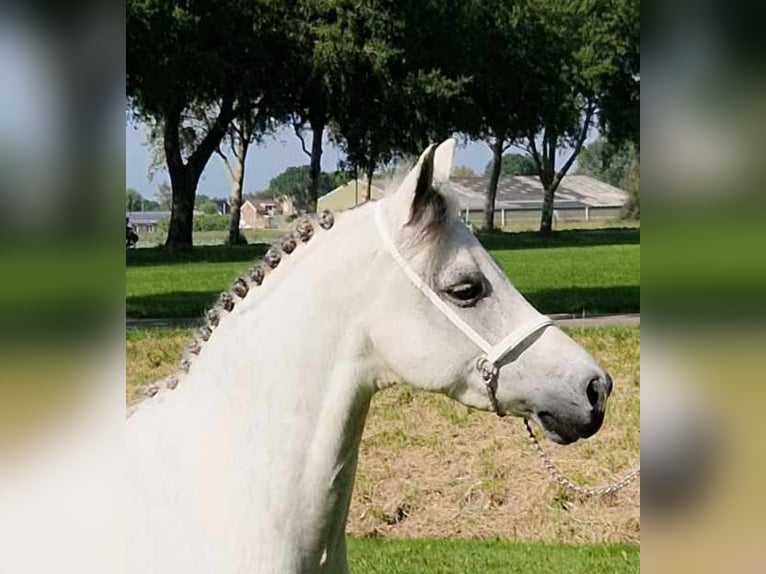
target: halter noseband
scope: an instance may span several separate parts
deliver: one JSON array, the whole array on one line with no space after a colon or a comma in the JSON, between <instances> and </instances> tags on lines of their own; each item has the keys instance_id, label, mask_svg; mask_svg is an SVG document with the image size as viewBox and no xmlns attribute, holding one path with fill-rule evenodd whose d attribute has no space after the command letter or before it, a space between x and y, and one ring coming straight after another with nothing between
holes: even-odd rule
<instances>
[{"instance_id":1,"label":"halter noseband","mask_svg":"<svg viewBox=\"0 0 766 574\"><path fill-rule=\"evenodd\" d=\"M553 324L552 320L541 315L539 320L520 327L514 330L496 345L492 345L456 314L454 310L432 290L420 276L415 273L399 252L386 229L382 203L375 206L375 223L383 245L408 278L429 300L433 305L474 343L482 352L477 358L475 364L484 382L493 411L500 417L505 416L498 403L496 394L499 374L499 362L532 335Z\"/></svg>"}]
</instances>

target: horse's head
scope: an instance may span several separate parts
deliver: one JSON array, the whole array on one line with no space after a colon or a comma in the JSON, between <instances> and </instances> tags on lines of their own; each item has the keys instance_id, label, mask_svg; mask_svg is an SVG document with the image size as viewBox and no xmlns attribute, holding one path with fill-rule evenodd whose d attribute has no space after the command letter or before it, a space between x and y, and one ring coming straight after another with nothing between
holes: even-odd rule
<instances>
[{"instance_id":1,"label":"horse's head","mask_svg":"<svg viewBox=\"0 0 766 574\"><path fill-rule=\"evenodd\" d=\"M420 388L444 393L469 406L527 417L537 421L552 439L563 444L593 435L602 425L607 397L611 391L611 379L586 351L534 309L511 284L505 274L459 218L444 190L451 170L454 140L427 149L396 192L374 207L380 243L381 273L376 279L380 288L372 306L377 310L375 323L370 329L374 346L396 378Z\"/></svg>"}]
</instances>

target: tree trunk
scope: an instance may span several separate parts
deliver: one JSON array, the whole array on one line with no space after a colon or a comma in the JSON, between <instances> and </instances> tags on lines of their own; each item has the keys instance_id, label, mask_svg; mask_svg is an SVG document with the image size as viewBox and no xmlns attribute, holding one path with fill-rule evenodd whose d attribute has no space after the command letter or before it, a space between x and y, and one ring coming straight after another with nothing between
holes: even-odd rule
<instances>
[{"instance_id":1,"label":"tree trunk","mask_svg":"<svg viewBox=\"0 0 766 574\"><path fill-rule=\"evenodd\" d=\"M544 193L542 208L542 212L540 228L539 230L541 235L546 236L552 235L553 231L553 222L554 200L555 189L553 188L553 182L543 183Z\"/></svg>"},{"instance_id":2,"label":"tree trunk","mask_svg":"<svg viewBox=\"0 0 766 574\"><path fill-rule=\"evenodd\" d=\"M192 248L193 213L197 180L193 178L188 165L182 165L178 167L169 168L172 192L171 214L168 234L165 244L166 249L173 251L185 250Z\"/></svg>"},{"instance_id":3,"label":"tree trunk","mask_svg":"<svg viewBox=\"0 0 766 574\"><path fill-rule=\"evenodd\" d=\"M497 188L502 166L502 156L504 139L498 135L492 147L493 157L493 165L490 180L485 199L484 214L483 230L490 231L494 229L494 217Z\"/></svg>"},{"instance_id":4,"label":"tree trunk","mask_svg":"<svg viewBox=\"0 0 766 574\"><path fill-rule=\"evenodd\" d=\"M241 241L240 224L241 218L242 188L240 184L236 189L232 189L231 200L231 207L229 228L228 243L231 245L238 245Z\"/></svg>"},{"instance_id":5,"label":"tree trunk","mask_svg":"<svg viewBox=\"0 0 766 574\"><path fill-rule=\"evenodd\" d=\"M235 156L237 164L231 182L231 207L228 243L235 246L241 242L240 224L243 187L246 157L249 145L249 134L245 133L239 140L239 145L235 152Z\"/></svg>"},{"instance_id":6,"label":"tree trunk","mask_svg":"<svg viewBox=\"0 0 766 574\"><path fill-rule=\"evenodd\" d=\"M309 177L308 202L307 208L310 213L316 213L317 209L319 180L321 173L321 162L323 133L325 125L324 114L318 114L310 119L310 126L312 130L312 143L310 164Z\"/></svg>"},{"instance_id":7,"label":"tree trunk","mask_svg":"<svg viewBox=\"0 0 766 574\"><path fill-rule=\"evenodd\" d=\"M540 227L539 231L542 236L551 236L553 232L554 196L563 175L566 171L567 167L560 173L556 173L555 165L557 144L558 138L554 129L547 126L544 131L542 145L542 167L540 178L544 194L542 206L541 219Z\"/></svg>"},{"instance_id":8,"label":"tree trunk","mask_svg":"<svg viewBox=\"0 0 766 574\"><path fill-rule=\"evenodd\" d=\"M226 129L233 116L233 99L226 95L221 102L220 112L213 125L202 139L185 162L182 157L179 131L181 127L181 109L173 110L164 115L163 142L167 166L171 181L172 195L171 215L168 234L164 247L170 251L186 250L192 248L193 213L197 186L204 168L225 134Z\"/></svg>"},{"instance_id":9,"label":"tree trunk","mask_svg":"<svg viewBox=\"0 0 766 574\"><path fill-rule=\"evenodd\" d=\"M181 110L174 110L164 117L163 144L171 185L171 214L168 234L165 245L167 249L173 251L191 248L192 244L192 234L194 199L197 182L193 180L189 164L184 162L181 155L181 147L179 134Z\"/></svg>"},{"instance_id":10,"label":"tree trunk","mask_svg":"<svg viewBox=\"0 0 766 574\"><path fill-rule=\"evenodd\" d=\"M366 189L365 193L366 201L370 201L372 199L371 194L371 181L374 174L374 164L371 163L368 167L366 171L367 182Z\"/></svg>"}]
</instances>

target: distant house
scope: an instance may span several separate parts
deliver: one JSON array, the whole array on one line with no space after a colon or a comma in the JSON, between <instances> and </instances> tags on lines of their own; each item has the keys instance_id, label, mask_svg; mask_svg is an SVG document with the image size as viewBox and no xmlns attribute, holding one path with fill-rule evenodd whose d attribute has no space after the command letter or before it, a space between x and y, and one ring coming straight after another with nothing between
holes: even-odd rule
<instances>
[{"instance_id":1,"label":"distant house","mask_svg":"<svg viewBox=\"0 0 766 574\"><path fill-rule=\"evenodd\" d=\"M563 178L554 198L554 219L559 220L573 220L618 219L628 196L625 191L585 175L570 175ZM504 227L512 222L531 221L539 221L541 217L543 197L543 188L537 176L506 176L499 179L495 207L495 226ZM451 178L450 187L463 215L465 221L480 225L483 220L484 202L489 181L489 177L476 177L472 178Z\"/></svg>"},{"instance_id":2,"label":"distant house","mask_svg":"<svg viewBox=\"0 0 766 574\"><path fill-rule=\"evenodd\" d=\"M318 199L317 211L321 211L327 209L334 211L341 211L353 208L366 202L367 186L367 182L357 179L349 182L331 191ZM384 190L381 184L377 183L373 180L371 188L371 200L383 199L384 195Z\"/></svg>"},{"instance_id":3,"label":"distant house","mask_svg":"<svg viewBox=\"0 0 766 574\"><path fill-rule=\"evenodd\" d=\"M261 198L246 200L241 207L240 229L254 229L277 228L283 225L286 217L296 214L296 210L292 199L286 196L278 198Z\"/></svg>"},{"instance_id":4,"label":"distant house","mask_svg":"<svg viewBox=\"0 0 766 574\"><path fill-rule=\"evenodd\" d=\"M143 212L127 212L126 215L129 221L134 227L139 234L146 233L150 233L158 230L159 223L163 220L170 220L171 211L145 211Z\"/></svg>"}]
</instances>

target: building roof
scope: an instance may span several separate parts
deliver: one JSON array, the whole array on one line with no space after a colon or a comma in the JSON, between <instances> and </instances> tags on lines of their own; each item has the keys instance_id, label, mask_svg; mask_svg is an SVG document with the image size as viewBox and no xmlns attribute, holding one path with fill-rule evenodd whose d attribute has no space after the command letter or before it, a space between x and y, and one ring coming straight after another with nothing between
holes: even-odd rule
<instances>
[{"instance_id":1,"label":"building roof","mask_svg":"<svg viewBox=\"0 0 766 574\"><path fill-rule=\"evenodd\" d=\"M358 205L363 204L366 200L367 182L360 180L352 180L347 183L336 188L318 199L318 210L329 209L333 211L340 211L353 208ZM376 200L384 198L384 190L373 181L371 188L371 199Z\"/></svg>"},{"instance_id":2,"label":"building roof","mask_svg":"<svg viewBox=\"0 0 766 574\"><path fill-rule=\"evenodd\" d=\"M129 219L130 223L139 225L142 224L155 224L164 219L169 219L171 215L171 211L135 211L131 212L126 212L126 215Z\"/></svg>"},{"instance_id":3,"label":"building roof","mask_svg":"<svg viewBox=\"0 0 766 574\"><path fill-rule=\"evenodd\" d=\"M156 224L160 221L170 219L171 215L171 211L134 211L132 212L126 212L126 216L131 224L138 225L145 225ZM194 216L201 215L204 213L196 209L192 212Z\"/></svg>"},{"instance_id":4,"label":"building roof","mask_svg":"<svg viewBox=\"0 0 766 574\"><path fill-rule=\"evenodd\" d=\"M560 208L607 207L622 207L628 198L625 191L585 175L570 175L564 177L555 195L555 207ZM543 197L543 188L537 176L506 176L499 179L496 200L496 209L520 210L541 208ZM477 177L475 178L451 178L450 188L462 209L483 209L489 177Z\"/></svg>"}]
</instances>

